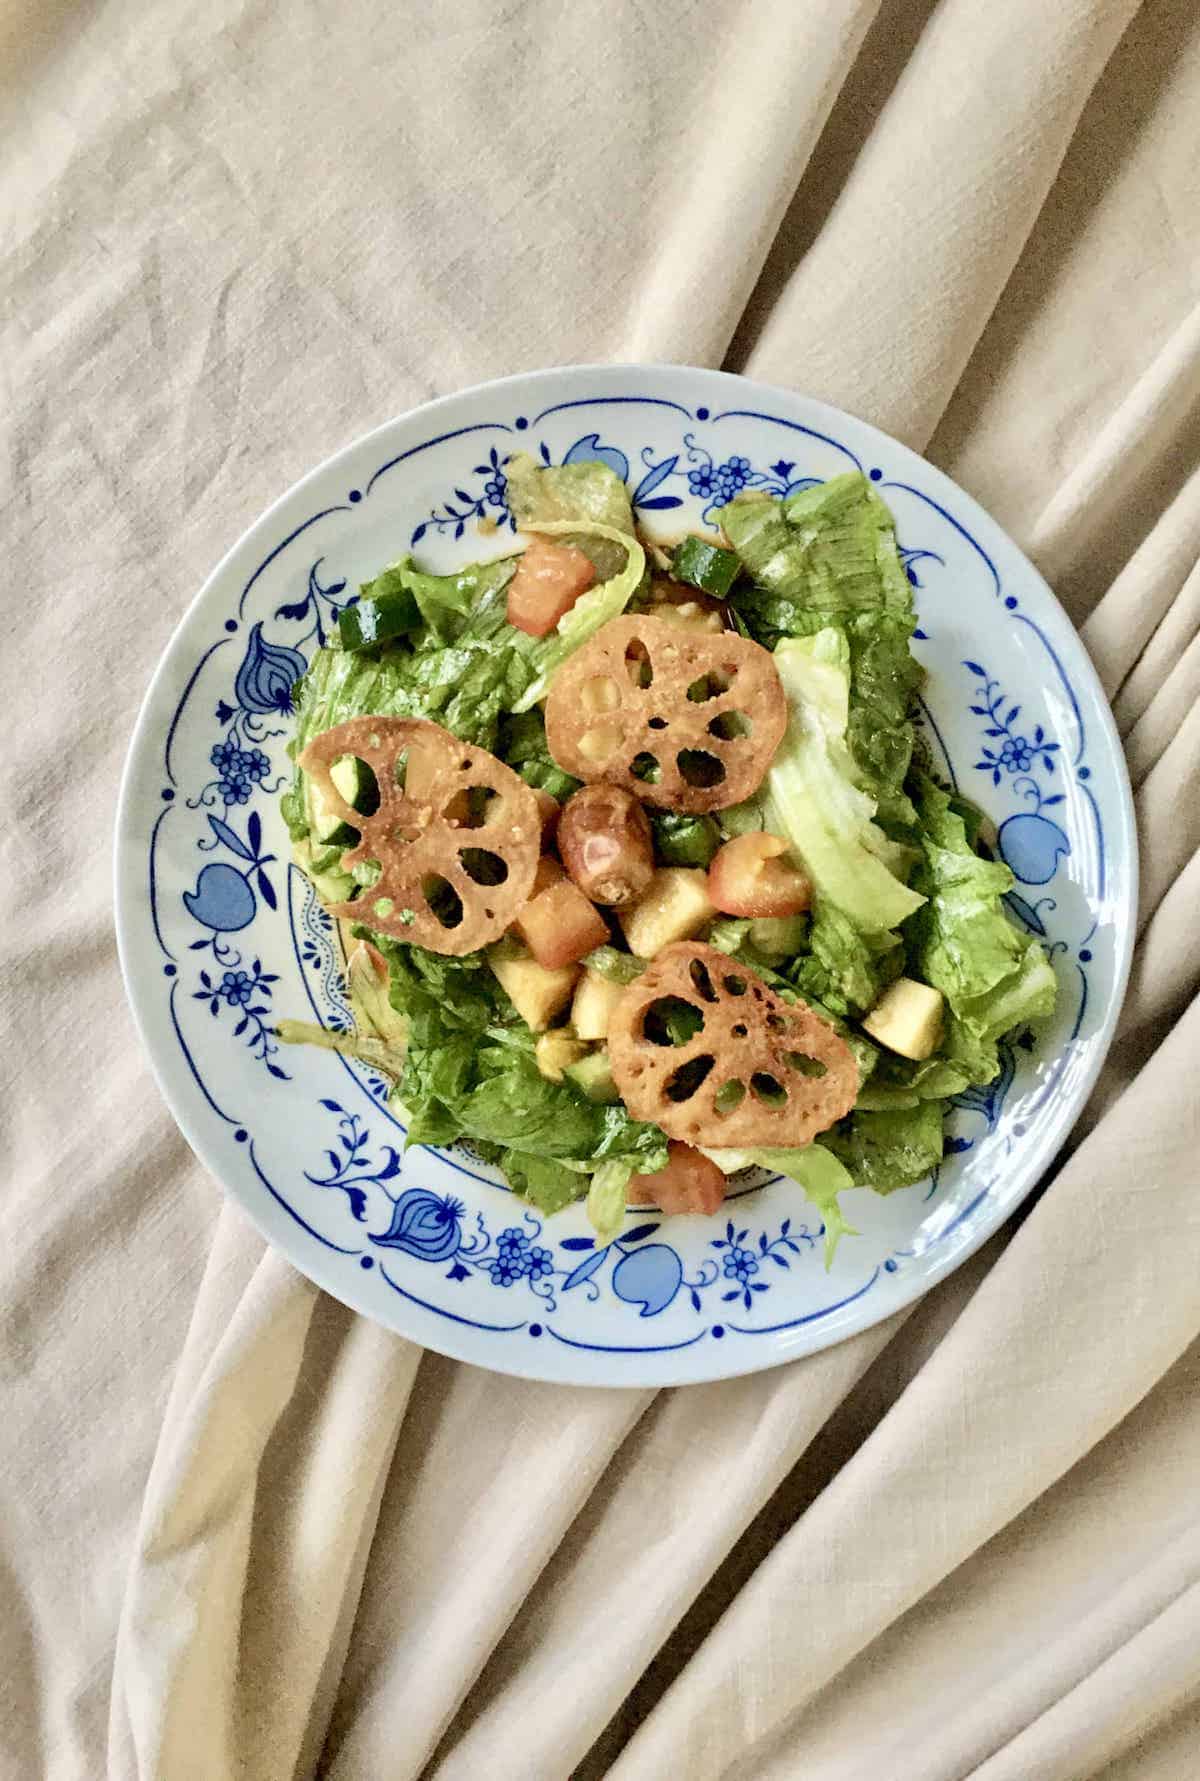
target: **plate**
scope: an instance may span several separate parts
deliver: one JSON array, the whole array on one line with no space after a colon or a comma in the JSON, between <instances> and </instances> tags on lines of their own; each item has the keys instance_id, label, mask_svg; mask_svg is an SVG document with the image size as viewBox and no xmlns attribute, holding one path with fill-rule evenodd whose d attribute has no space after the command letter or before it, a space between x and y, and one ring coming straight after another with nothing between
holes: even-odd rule
<instances>
[{"instance_id":1,"label":"plate","mask_svg":"<svg viewBox=\"0 0 1200 1781\"><path fill-rule=\"evenodd\" d=\"M1127 975L1135 921L1136 843L1124 759L1101 687L1069 621L1032 565L970 497L902 444L821 402L724 374L679 366L574 367L509 378L436 401L378 429L313 471L253 525L208 579L172 639L145 700L128 757L117 822L116 923L128 994L165 1098L194 1151L272 1242L327 1292L417 1342L484 1367L569 1383L637 1386L707 1380L768 1367L842 1340L911 1302L985 1241L1043 1174L1082 1107L1112 1036ZM1044 941L1060 980L1059 1008L1048 1031L1005 1052L1001 1077L954 1104L945 1161L933 1179L884 1199L862 1189L844 1196L857 1236L843 1240L831 1272L823 1266L819 1221L795 1186L779 1178L734 1194L713 1220L632 1211L614 1243L598 1245L579 1206L547 1221L532 1214L466 1149L408 1151L379 1078L329 1052L281 1047L272 1030L280 1017L347 1023L335 933L290 857L277 797L286 769L289 688L362 580L409 548L437 571L509 548L504 462L519 449L549 464L599 457L629 481L641 524L665 537L700 523L744 487L779 495L852 468L865 472L891 507L920 618L915 645L928 673L919 719L940 770L987 811L1017 886L1008 900L1013 918Z\"/></svg>"}]
</instances>

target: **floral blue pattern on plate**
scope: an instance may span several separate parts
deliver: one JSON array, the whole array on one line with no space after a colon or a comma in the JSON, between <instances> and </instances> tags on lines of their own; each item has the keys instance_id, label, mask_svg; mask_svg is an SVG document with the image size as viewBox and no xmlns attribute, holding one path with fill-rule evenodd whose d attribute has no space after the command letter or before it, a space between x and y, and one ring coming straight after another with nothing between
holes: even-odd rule
<instances>
[{"instance_id":1,"label":"floral blue pattern on plate","mask_svg":"<svg viewBox=\"0 0 1200 1781\"><path fill-rule=\"evenodd\" d=\"M718 373L677 367L594 367L524 375L444 399L391 423L324 464L255 524L209 579L173 639L149 692L131 748L118 820L117 927L129 994L167 1100L195 1150L271 1239L329 1292L414 1339L487 1367L584 1384L653 1384L707 1379L769 1366L843 1338L913 1300L980 1244L1036 1183L1068 1131L1102 1062L1120 1005L1134 929L1136 857L1128 784L1110 715L1080 643L1043 581L996 525L940 472L871 427L820 403ZM917 644L929 673L919 717L938 770L983 805L1017 883L1008 900L1014 917L1043 940L1060 976L1060 1007L1048 1031L1007 1050L999 1079L955 1104L944 1162L932 1180L884 1199L855 1189L845 1206L860 1234L843 1241L832 1271L823 1268L820 1220L793 1185L779 1178L739 1183L719 1217L669 1220L634 1207L615 1242L598 1244L580 1206L546 1221L526 1209L467 1147L409 1151L378 1076L331 1053L281 1048L273 1024L283 1014L346 1026L339 934L294 866L276 800L286 771L288 688L362 582L408 545L435 569L512 549L504 465L517 449L553 463L599 457L629 481L642 525L665 539L709 521L716 507L744 487L782 496L851 467L866 472L892 507L920 618Z\"/></svg>"}]
</instances>

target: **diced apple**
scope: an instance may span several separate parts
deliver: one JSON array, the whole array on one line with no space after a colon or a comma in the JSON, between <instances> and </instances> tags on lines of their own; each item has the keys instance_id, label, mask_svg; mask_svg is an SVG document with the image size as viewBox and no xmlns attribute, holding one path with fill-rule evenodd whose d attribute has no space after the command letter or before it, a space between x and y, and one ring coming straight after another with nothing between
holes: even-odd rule
<instances>
[{"instance_id":1,"label":"diced apple","mask_svg":"<svg viewBox=\"0 0 1200 1781\"><path fill-rule=\"evenodd\" d=\"M547 967L556 968L572 964L610 939L607 924L596 908L572 881L561 878L533 896L516 917L513 926L538 961Z\"/></svg>"},{"instance_id":2,"label":"diced apple","mask_svg":"<svg viewBox=\"0 0 1200 1781\"><path fill-rule=\"evenodd\" d=\"M656 871L646 892L631 908L618 912L629 948L636 956L649 959L671 943L692 937L717 913L708 893L707 875L701 868L663 867Z\"/></svg>"},{"instance_id":3,"label":"diced apple","mask_svg":"<svg viewBox=\"0 0 1200 1781\"><path fill-rule=\"evenodd\" d=\"M569 1066L577 1064L587 1051L587 1047L562 1028L542 1033L535 1044L535 1062L540 1073L549 1081L556 1083L563 1081L564 1072Z\"/></svg>"},{"instance_id":4,"label":"diced apple","mask_svg":"<svg viewBox=\"0 0 1200 1781\"><path fill-rule=\"evenodd\" d=\"M722 632L725 628L721 615L717 610L705 607L693 599L676 604L656 603L647 608L647 615L661 620L678 628L711 634Z\"/></svg>"},{"instance_id":5,"label":"diced apple","mask_svg":"<svg viewBox=\"0 0 1200 1781\"><path fill-rule=\"evenodd\" d=\"M943 996L938 990L920 981L901 976L888 988L875 1006L862 1020L863 1028L878 1042L902 1056L921 1062L931 1056L941 1039L943 1027Z\"/></svg>"},{"instance_id":6,"label":"diced apple","mask_svg":"<svg viewBox=\"0 0 1200 1781\"><path fill-rule=\"evenodd\" d=\"M489 953L489 962L495 975L519 1014L534 1032L543 1032L570 1001L580 973L577 966L572 965L557 969L547 968L528 955L511 953L503 944Z\"/></svg>"},{"instance_id":7,"label":"diced apple","mask_svg":"<svg viewBox=\"0 0 1200 1781\"><path fill-rule=\"evenodd\" d=\"M580 1040L597 1041L606 1039L613 1010L624 992L624 987L590 970L586 970L575 991L570 1020L575 1033Z\"/></svg>"}]
</instances>

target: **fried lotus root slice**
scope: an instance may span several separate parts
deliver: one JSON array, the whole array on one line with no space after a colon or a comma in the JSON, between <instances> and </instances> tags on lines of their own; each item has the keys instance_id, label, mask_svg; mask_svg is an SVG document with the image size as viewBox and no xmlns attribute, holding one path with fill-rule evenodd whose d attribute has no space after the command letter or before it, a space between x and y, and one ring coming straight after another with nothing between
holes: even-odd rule
<instances>
[{"instance_id":1,"label":"fried lotus root slice","mask_svg":"<svg viewBox=\"0 0 1200 1781\"><path fill-rule=\"evenodd\" d=\"M751 795L760 784L787 726L786 698L775 664L766 649L731 632L712 635L686 631L667 621L643 615L627 615L606 623L556 671L545 706L548 749L561 768L586 781L602 780L622 786L647 803L683 813L700 813L733 805Z\"/></svg>"},{"instance_id":2,"label":"fried lotus root slice","mask_svg":"<svg viewBox=\"0 0 1200 1781\"><path fill-rule=\"evenodd\" d=\"M787 1004L743 965L717 949L701 943L681 942L668 946L624 992L610 1019L608 1042L613 1079L633 1117L658 1124L667 1136L690 1144L737 1148L804 1146L852 1109L858 1090L857 1064L846 1042L805 1004Z\"/></svg>"},{"instance_id":3,"label":"fried lotus root slice","mask_svg":"<svg viewBox=\"0 0 1200 1781\"><path fill-rule=\"evenodd\" d=\"M378 861L380 877L354 900L328 906L332 915L360 920L372 928L444 955L461 956L499 939L528 898L540 852L541 821L535 794L512 770L486 751L463 742L428 720L370 716L351 719L316 737L298 758L330 810L360 833L360 843L343 854L346 870L362 862ZM377 810L366 816L346 803L332 780L330 768L343 756L355 756L372 769L380 796Z\"/></svg>"}]
</instances>

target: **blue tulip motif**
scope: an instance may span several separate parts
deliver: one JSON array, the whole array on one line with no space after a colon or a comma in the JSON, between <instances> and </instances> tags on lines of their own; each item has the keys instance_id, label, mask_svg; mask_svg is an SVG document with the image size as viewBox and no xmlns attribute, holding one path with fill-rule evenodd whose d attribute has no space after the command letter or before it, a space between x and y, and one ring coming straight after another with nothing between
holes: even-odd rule
<instances>
[{"instance_id":1,"label":"blue tulip motif","mask_svg":"<svg viewBox=\"0 0 1200 1781\"><path fill-rule=\"evenodd\" d=\"M254 894L246 879L237 868L222 862L207 864L201 871L194 891L183 893L183 901L189 913L202 925L217 933L231 933L245 928L254 918L256 907Z\"/></svg>"},{"instance_id":2,"label":"blue tulip motif","mask_svg":"<svg viewBox=\"0 0 1200 1781\"><path fill-rule=\"evenodd\" d=\"M571 464L582 462L601 462L608 466L623 483L629 478L629 462L624 452L615 446L601 445L598 433L593 432L578 439L565 454L563 464Z\"/></svg>"},{"instance_id":3,"label":"blue tulip motif","mask_svg":"<svg viewBox=\"0 0 1200 1781\"><path fill-rule=\"evenodd\" d=\"M658 1314L671 1303L683 1279L683 1270L680 1258L674 1249L661 1243L653 1243L625 1255L614 1269L611 1282L614 1293L627 1303L641 1305L640 1316L644 1318Z\"/></svg>"},{"instance_id":4,"label":"blue tulip motif","mask_svg":"<svg viewBox=\"0 0 1200 1781\"><path fill-rule=\"evenodd\" d=\"M1055 875L1060 857L1069 854L1071 850L1069 838L1060 826L1043 815L1026 812L1008 819L1000 826L997 845L1002 858L1017 878L1024 883L1038 885L1048 883Z\"/></svg>"},{"instance_id":5,"label":"blue tulip motif","mask_svg":"<svg viewBox=\"0 0 1200 1781\"><path fill-rule=\"evenodd\" d=\"M235 694L240 705L246 710L260 714L285 713L290 710L293 684L306 673L307 664L303 655L291 647L264 642L261 622L256 622L251 628L244 657L235 678Z\"/></svg>"},{"instance_id":6,"label":"blue tulip motif","mask_svg":"<svg viewBox=\"0 0 1200 1781\"><path fill-rule=\"evenodd\" d=\"M399 1195L394 1204L391 1222L386 1232L371 1236L371 1241L378 1246L398 1249L422 1261L433 1263L451 1259L461 1247L461 1220L464 1209L460 1202L450 1197L441 1197L424 1188L411 1188Z\"/></svg>"}]
</instances>

